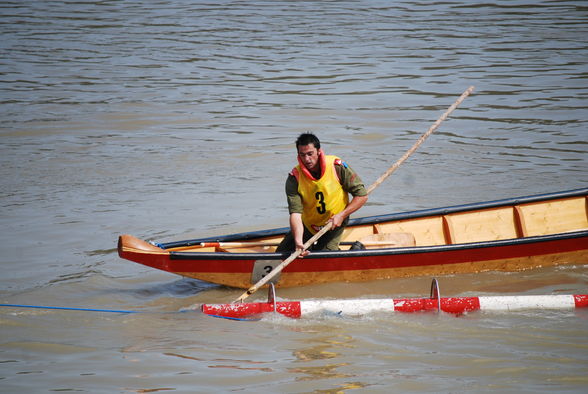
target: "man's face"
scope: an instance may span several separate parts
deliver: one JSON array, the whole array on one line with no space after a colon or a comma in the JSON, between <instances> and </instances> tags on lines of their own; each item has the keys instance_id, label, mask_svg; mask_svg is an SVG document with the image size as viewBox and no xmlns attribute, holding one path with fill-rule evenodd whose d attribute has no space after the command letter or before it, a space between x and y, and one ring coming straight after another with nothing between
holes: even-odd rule
<instances>
[{"instance_id":1,"label":"man's face","mask_svg":"<svg viewBox=\"0 0 588 394\"><path fill-rule=\"evenodd\" d=\"M303 145L298 147L298 154L302 162L309 171L315 171L319 169L319 158L318 149L312 144L307 145Z\"/></svg>"}]
</instances>

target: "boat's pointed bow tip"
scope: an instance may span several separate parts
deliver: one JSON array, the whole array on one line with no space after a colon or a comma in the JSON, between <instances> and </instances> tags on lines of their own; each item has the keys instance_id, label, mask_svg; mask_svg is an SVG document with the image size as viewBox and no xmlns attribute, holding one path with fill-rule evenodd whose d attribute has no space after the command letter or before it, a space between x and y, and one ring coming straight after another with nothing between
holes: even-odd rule
<instances>
[{"instance_id":1,"label":"boat's pointed bow tip","mask_svg":"<svg viewBox=\"0 0 588 394\"><path fill-rule=\"evenodd\" d=\"M122 251L124 244L124 237L128 235L121 235L118 237L118 241L117 248L119 257L122 257Z\"/></svg>"},{"instance_id":2,"label":"boat's pointed bow tip","mask_svg":"<svg viewBox=\"0 0 588 394\"><path fill-rule=\"evenodd\" d=\"M128 234L124 234L119 236L118 243L118 253L121 258L124 251L131 249L143 251L157 251L161 252L162 250L161 248L140 239Z\"/></svg>"}]
</instances>

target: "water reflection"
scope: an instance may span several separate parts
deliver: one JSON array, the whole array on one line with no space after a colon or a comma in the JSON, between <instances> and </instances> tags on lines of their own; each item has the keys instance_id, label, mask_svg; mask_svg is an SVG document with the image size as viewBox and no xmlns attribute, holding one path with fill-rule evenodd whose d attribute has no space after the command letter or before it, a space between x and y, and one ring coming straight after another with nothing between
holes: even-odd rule
<instances>
[{"instance_id":1,"label":"water reflection","mask_svg":"<svg viewBox=\"0 0 588 394\"><path fill-rule=\"evenodd\" d=\"M338 334L340 335L315 338L314 337L308 341L315 343L314 345L300 349L295 350L293 354L298 362L317 364L316 361L332 360L343 357L339 350L346 348L353 348L353 338L349 336ZM300 366L288 369L288 372L305 375L295 378L301 381L334 378L345 378L353 376L353 375L336 371L340 368L348 366L350 364L345 362L343 363L326 363L316 366Z\"/></svg>"},{"instance_id":2,"label":"water reflection","mask_svg":"<svg viewBox=\"0 0 588 394\"><path fill-rule=\"evenodd\" d=\"M289 368L288 371L293 373L306 375L307 376L298 377L295 379L299 381L314 380L336 378L347 378L353 376L348 374L341 373L336 371L339 367L349 366L349 363L340 363L338 364L327 364L319 366L313 367L301 367Z\"/></svg>"}]
</instances>

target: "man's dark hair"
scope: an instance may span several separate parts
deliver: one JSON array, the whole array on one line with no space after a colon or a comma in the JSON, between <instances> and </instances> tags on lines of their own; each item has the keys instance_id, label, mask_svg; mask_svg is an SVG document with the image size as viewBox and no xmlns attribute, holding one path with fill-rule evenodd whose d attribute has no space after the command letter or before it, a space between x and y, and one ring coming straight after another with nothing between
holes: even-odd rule
<instances>
[{"instance_id":1,"label":"man's dark hair","mask_svg":"<svg viewBox=\"0 0 588 394\"><path fill-rule=\"evenodd\" d=\"M318 138L313 134L309 132L301 134L297 139L296 142L296 146L297 150L300 146L305 146L311 144L313 144L316 149L320 149L320 142Z\"/></svg>"}]
</instances>

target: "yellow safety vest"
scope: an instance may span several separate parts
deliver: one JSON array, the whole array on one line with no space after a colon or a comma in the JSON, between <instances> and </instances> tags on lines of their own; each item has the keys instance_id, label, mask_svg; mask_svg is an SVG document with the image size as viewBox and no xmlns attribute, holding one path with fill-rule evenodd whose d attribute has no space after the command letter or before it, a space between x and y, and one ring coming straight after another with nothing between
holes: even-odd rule
<instances>
[{"instance_id":1,"label":"yellow safety vest","mask_svg":"<svg viewBox=\"0 0 588 394\"><path fill-rule=\"evenodd\" d=\"M338 157L330 155L324 155L324 160L321 160L322 171L322 175L320 179L314 179L306 169L300 163L296 168L298 183L298 191L302 198L303 207L302 220L307 229L313 233L317 233L327 222L331 217L345 209L349 201L348 193L341 186L334 164L336 160L340 160Z\"/></svg>"}]
</instances>

